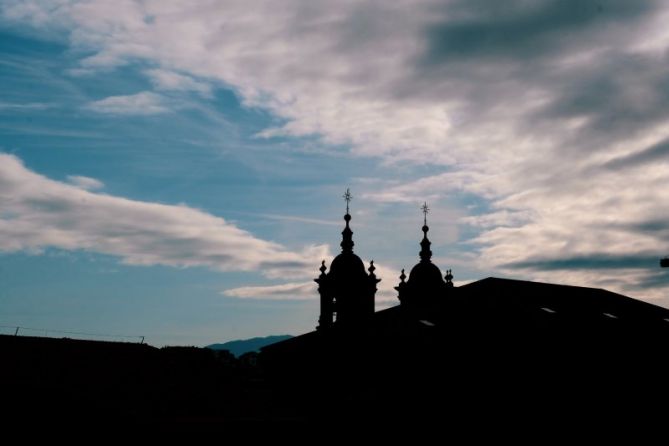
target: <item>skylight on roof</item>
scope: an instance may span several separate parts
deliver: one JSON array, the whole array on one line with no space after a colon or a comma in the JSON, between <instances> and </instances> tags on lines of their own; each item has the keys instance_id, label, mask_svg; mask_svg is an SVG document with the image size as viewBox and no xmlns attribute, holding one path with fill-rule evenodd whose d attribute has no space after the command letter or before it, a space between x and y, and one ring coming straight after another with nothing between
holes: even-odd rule
<instances>
[{"instance_id":1,"label":"skylight on roof","mask_svg":"<svg viewBox=\"0 0 669 446\"><path fill-rule=\"evenodd\" d=\"M556 313L556 311L550 308L546 307L541 307L541 310L545 311L545 312L553 314L554 313Z\"/></svg>"},{"instance_id":2,"label":"skylight on roof","mask_svg":"<svg viewBox=\"0 0 669 446\"><path fill-rule=\"evenodd\" d=\"M425 325L430 327L434 327L436 325L432 322L427 320L422 320L418 321Z\"/></svg>"},{"instance_id":3,"label":"skylight on roof","mask_svg":"<svg viewBox=\"0 0 669 446\"><path fill-rule=\"evenodd\" d=\"M603 315L613 319L617 319L618 318L617 316L610 313L608 313L604 312Z\"/></svg>"}]
</instances>

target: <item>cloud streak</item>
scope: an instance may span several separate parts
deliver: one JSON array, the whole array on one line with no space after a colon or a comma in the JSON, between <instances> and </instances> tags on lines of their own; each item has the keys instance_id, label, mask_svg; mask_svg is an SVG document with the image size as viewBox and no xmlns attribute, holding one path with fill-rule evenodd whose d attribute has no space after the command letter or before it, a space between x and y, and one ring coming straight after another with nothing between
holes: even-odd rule
<instances>
[{"instance_id":1,"label":"cloud streak","mask_svg":"<svg viewBox=\"0 0 669 446\"><path fill-rule=\"evenodd\" d=\"M165 113L171 111L166 104L166 99L157 94L147 91L131 95L110 96L87 104L86 108L98 113L113 115L153 115Z\"/></svg>"},{"instance_id":2,"label":"cloud streak","mask_svg":"<svg viewBox=\"0 0 669 446\"><path fill-rule=\"evenodd\" d=\"M317 285L313 282L306 282L302 283L289 283L277 285L263 286L252 286L233 288L222 292L224 296L244 299L249 299L290 300L316 300L318 295L317 292Z\"/></svg>"},{"instance_id":3,"label":"cloud streak","mask_svg":"<svg viewBox=\"0 0 669 446\"><path fill-rule=\"evenodd\" d=\"M278 244L260 239L221 218L184 205L170 205L139 201L87 191L81 187L52 180L27 169L19 159L11 155L0 153L0 251L8 252L27 251L35 252L51 247L69 250L82 250L119 256L124 263L134 265L164 265L176 267L206 267L221 271L258 271L272 278L305 278L321 259L330 257L326 246L308 246L301 252L293 252ZM76 177L80 183L83 177ZM87 177L85 183L91 183Z\"/></svg>"},{"instance_id":4,"label":"cloud streak","mask_svg":"<svg viewBox=\"0 0 669 446\"><path fill-rule=\"evenodd\" d=\"M508 268L515 269L532 269L544 271L561 270L575 270L582 269L586 270L607 269L638 269L649 270L657 266L658 262L658 258L651 256L628 256L590 255L588 256L569 258L562 258L554 260L527 260L520 262L504 265Z\"/></svg>"},{"instance_id":5,"label":"cloud streak","mask_svg":"<svg viewBox=\"0 0 669 446\"><path fill-rule=\"evenodd\" d=\"M85 190L95 190L103 188L104 184L100 181L96 179L88 177L75 175L68 175L67 180L73 185Z\"/></svg>"},{"instance_id":6,"label":"cloud streak","mask_svg":"<svg viewBox=\"0 0 669 446\"><path fill-rule=\"evenodd\" d=\"M53 104L37 102L25 103L12 103L8 102L0 101L0 111L7 110L15 112L19 111L26 111L45 110L53 107Z\"/></svg>"},{"instance_id":7,"label":"cloud streak","mask_svg":"<svg viewBox=\"0 0 669 446\"><path fill-rule=\"evenodd\" d=\"M197 92L206 97L211 95L212 90L212 86L204 82L197 81L191 77L171 71L163 69L151 69L144 72L151 80L156 89L171 91L192 91Z\"/></svg>"},{"instance_id":8,"label":"cloud streak","mask_svg":"<svg viewBox=\"0 0 669 446\"><path fill-rule=\"evenodd\" d=\"M223 296L244 299L290 300L318 300L319 297L316 283L312 281L306 282L286 283L282 284L263 286L248 286L233 288L222 291ZM397 293L394 287L400 281L394 276L398 276L394 271L386 267L375 264L376 268L375 275L382 280L378 285L378 289L375 297L375 301L378 306L386 307L392 304L398 304ZM317 277L318 273L317 269L312 266L313 278Z\"/></svg>"}]
</instances>

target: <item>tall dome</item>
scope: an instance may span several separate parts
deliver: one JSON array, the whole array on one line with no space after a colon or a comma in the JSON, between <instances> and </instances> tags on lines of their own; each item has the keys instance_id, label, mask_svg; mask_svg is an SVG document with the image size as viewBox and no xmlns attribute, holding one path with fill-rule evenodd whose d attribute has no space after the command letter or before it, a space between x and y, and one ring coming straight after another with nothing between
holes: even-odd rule
<instances>
[{"instance_id":1,"label":"tall dome","mask_svg":"<svg viewBox=\"0 0 669 446\"><path fill-rule=\"evenodd\" d=\"M354 243L352 237L353 233L349 224L351 217L348 211L344 218L346 225L342 233L342 241L340 245L343 251L333 259L330 268L330 274L332 277L351 278L362 276L366 276L364 264L362 260L353 252Z\"/></svg>"},{"instance_id":2,"label":"tall dome","mask_svg":"<svg viewBox=\"0 0 669 446\"><path fill-rule=\"evenodd\" d=\"M344 219L346 223L343 231L341 244L342 252L333 259L328 274L324 260L320 269L321 275L315 280L319 285L318 289L321 300L321 312L318 329L323 329L332 326L335 322L339 324L357 324L368 320L374 312L374 297L376 290L376 286L379 281L374 274L375 268L372 261L368 270L369 274L365 271L364 263L353 251L353 232L350 227L351 216L349 212L349 203L352 197L348 188L344 197L347 203L346 212Z\"/></svg>"}]
</instances>

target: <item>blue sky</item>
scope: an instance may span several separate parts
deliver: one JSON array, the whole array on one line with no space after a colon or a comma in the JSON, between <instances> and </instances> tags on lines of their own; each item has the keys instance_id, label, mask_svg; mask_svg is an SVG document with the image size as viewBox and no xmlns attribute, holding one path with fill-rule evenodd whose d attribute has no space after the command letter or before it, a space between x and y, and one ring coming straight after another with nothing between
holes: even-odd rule
<instances>
[{"instance_id":1,"label":"blue sky","mask_svg":"<svg viewBox=\"0 0 669 446\"><path fill-rule=\"evenodd\" d=\"M669 97L668 34L662 21L667 9L658 2L511 2L501 9L495 1L442 1L356 2L286 1L280 12L272 2L177 1L4 1L0 6L0 325L143 336L152 344L202 345L238 338L309 331L316 324L318 308L313 282L320 262L337 254L344 209L342 193L350 186L356 252L366 261L374 259L383 282L376 301L379 308L395 304L393 289L400 270L417 262L423 201L430 202L430 235L437 265L453 269L458 284L492 275L606 288L667 306L668 275L658 268L658 259L669 252L666 200Z\"/></svg>"}]
</instances>

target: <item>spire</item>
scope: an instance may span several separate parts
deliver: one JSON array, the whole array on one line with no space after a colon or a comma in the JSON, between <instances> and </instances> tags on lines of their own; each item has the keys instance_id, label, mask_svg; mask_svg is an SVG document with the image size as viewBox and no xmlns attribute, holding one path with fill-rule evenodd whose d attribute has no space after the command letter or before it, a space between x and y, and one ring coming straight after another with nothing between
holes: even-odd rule
<instances>
[{"instance_id":1,"label":"spire","mask_svg":"<svg viewBox=\"0 0 669 446\"><path fill-rule=\"evenodd\" d=\"M343 196L346 202L346 214L349 214L349 204L353 197L352 196L349 188L347 188L345 193Z\"/></svg>"},{"instance_id":2,"label":"spire","mask_svg":"<svg viewBox=\"0 0 669 446\"><path fill-rule=\"evenodd\" d=\"M430 247L431 243L428 238L427 235L429 228L427 225L427 215L430 210L426 202L421 208L424 214L424 224L422 230L424 234L423 239L420 244L422 249L419 254L422 262L430 262L432 254Z\"/></svg>"},{"instance_id":3,"label":"spire","mask_svg":"<svg viewBox=\"0 0 669 446\"><path fill-rule=\"evenodd\" d=\"M340 245L342 248L342 252L353 252L353 248L354 244L352 237L353 233L349 226L349 223L351 219L351 215L349 213L349 204L353 197L352 196L348 187L343 197L346 202L346 213L344 217L346 224L345 228L342 232L342 241Z\"/></svg>"},{"instance_id":4,"label":"spire","mask_svg":"<svg viewBox=\"0 0 669 446\"><path fill-rule=\"evenodd\" d=\"M424 226L427 226L427 222L426 217L427 219L427 214L429 213L430 209L425 201L422 207L421 205L421 210L423 211L424 217Z\"/></svg>"}]
</instances>

